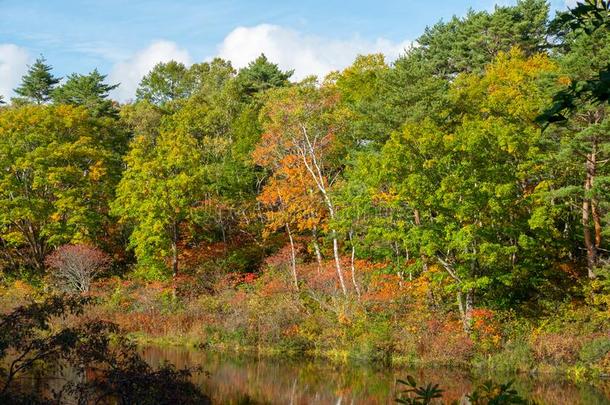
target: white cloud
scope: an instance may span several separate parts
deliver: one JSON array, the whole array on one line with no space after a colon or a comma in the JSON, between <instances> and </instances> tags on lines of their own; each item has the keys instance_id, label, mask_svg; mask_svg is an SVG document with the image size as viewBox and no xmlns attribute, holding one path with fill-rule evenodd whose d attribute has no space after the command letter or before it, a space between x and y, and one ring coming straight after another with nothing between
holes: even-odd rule
<instances>
[{"instance_id":1,"label":"white cloud","mask_svg":"<svg viewBox=\"0 0 610 405\"><path fill-rule=\"evenodd\" d=\"M565 0L565 5L569 8L574 8L576 5L578 0Z\"/></svg>"},{"instance_id":2,"label":"white cloud","mask_svg":"<svg viewBox=\"0 0 610 405\"><path fill-rule=\"evenodd\" d=\"M138 85L143 76L147 74L157 63L174 60L190 66L191 60L189 52L170 41L161 40L154 42L146 48L137 52L127 59L119 62L114 65L108 78L108 83L120 83L120 85L114 92L113 97L121 101L125 101L134 97Z\"/></svg>"},{"instance_id":3,"label":"white cloud","mask_svg":"<svg viewBox=\"0 0 610 405\"><path fill-rule=\"evenodd\" d=\"M25 49L13 44L0 44L0 95L3 95L6 100L13 96L13 89L19 85L22 76L27 72L27 65L30 61L30 57L28 53Z\"/></svg>"},{"instance_id":4,"label":"white cloud","mask_svg":"<svg viewBox=\"0 0 610 405\"><path fill-rule=\"evenodd\" d=\"M372 41L367 40L357 37L347 40L331 39L308 35L276 25L262 24L252 27L238 27L228 34L220 45L218 56L230 60L237 69L243 67L263 53L273 62L278 64L284 70L294 69L294 79L298 80L310 75L323 76L331 71L343 68L351 64L358 54L384 53L389 60L393 60L412 44L408 41L398 43L382 38Z\"/></svg>"}]
</instances>

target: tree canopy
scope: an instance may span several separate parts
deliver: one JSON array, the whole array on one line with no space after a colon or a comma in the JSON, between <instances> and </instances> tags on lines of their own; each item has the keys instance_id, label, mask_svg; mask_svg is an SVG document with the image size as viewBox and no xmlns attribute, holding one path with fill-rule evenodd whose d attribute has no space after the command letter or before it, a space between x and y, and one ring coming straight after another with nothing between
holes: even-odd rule
<instances>
[{"instance_id":1,"label":"tree canopy","mask_svg":"<svg viewBox=\"0 0 610 405\"><path fill-rule=\"evenodd\" d=\"M309 311L310 307L331 308L338 324L353 325L356 314L379 316L385 322L408 313L378 315L371 295L391 296L386 305L417 301L419 313L449 314L464 334L474 336L479 310L540 313L567 303L610 303L596 294L606 289L610 226L610 125L608 99L610 20L607 1L587 0L551 19L549 4L543 0L523 0L434 23L393 62L382 54L358 55L351 64L325 76L298 80L263 54L240 69L219 58L188 65L175 61L160 62L143 76L133 100L122 104L111 98L117 86L96 69L87 74L70 73L61 84L42 56L28 69L14 98L0 107L0 268L11 274L46 274L45 258L62 245L94 245L115 260L111 270L122 277L172 282L177 300L179 280L190 277L216 292L209 279L220 272L229 280L262 277L258 285L238 282L245 294L268 287L296 295L298 310Z\"/></svg>"}]
</instances>

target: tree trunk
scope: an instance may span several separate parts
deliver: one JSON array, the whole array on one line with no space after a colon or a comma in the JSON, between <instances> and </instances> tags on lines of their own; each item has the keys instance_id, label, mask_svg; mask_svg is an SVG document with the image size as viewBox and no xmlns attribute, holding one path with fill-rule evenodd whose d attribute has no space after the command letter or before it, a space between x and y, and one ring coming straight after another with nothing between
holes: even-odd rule
<instances>
[{"instance_id":1,"label":"tree trunk","mask_svg":"<svg viewBox=\"0 0 610 405\"><path fill-rule=\"evenodd\" d=\"M29 260L40 273L44 273L45 269L45 259L47 251L47 244L43 237L41 237L38 227L35 227L30 221L18 227L25 237L31 251L31 256Z\"/></svg>"},{"instance_id":2,"label":"tree trunk","mask_svg":"<svg viewBox=\"0 0 610 405\"><path fill-rule=\"evenodd\" d=\"M317 236L317 229L315 226L312 231L313 244L317 262L318 264L318 274L320 274L322 270L323 265L322 261L322 257L320 247L318 243Z\"/></svg>"},{"instance_id":3,"label":"tree trunk","mask_svg":"<svg viewBox=\"0 0 610 405\"><path fill-rule=\"evenodd\" d=\"M582 221L584 242L587 253L587 264L588 276L591 280L595 278L595 269L597 262L597 250L595 241L591 233L591 223L592 200L591 195L595 174L595 150L593 152L587 155L585 167L586 171L584 187L584 192L582 210ZM601 237L601 228L600 230L600 239Z\"/></svg>"},{"instance_id":4,"label":"tree trunk","mask_svg":"<svg viewBox=\"0 0 610 405\"><path fill-rule=\"evenodd\" d=\"M218 206L218 222L220 226L221 230L223 245L223 250L226 252L228 250L227 243L225 224L225 222L223 216L222 208Z\"/></svg>"},{"instance_id":5,"label":"tree trunk","mask_svg":"<svg viewBox=\"0 0 610 405\"><path fill-rule=\"evenodd\" d=\"M465 330L467 333L471 333L472 329L473 314L474 304L474 289L468 290L466 295L465 316Z\"/></svg>"},{"instance_id":6,"label":"tree trunk","mask_svg":"<svg viewBox=\"0 0 610 405\"><path fill-rule=\"evenodd\" d=\"M359 286L356 280L355 271L355 266L354 262L355 256L355 246L353 240L353 231L351 230L350 229L349 236L351 247L351 274L352 280L355 290L357 294L358 300L360 300L361 294Z\"/></svg>"},{"instance_id":7,"label":"tree trunk","mask_svg":"<svg viewBox=\"0 0 610 405\"><path fill-rule=\"evenodd\" d=\"M598 201L595 195L591 195L591 212L594 226L595 242L596 251L601 247L602 239L602 232L601 215L599 211L599 206ZM597 167L597 141L594 141L591 155L590 156L590 161L587 170L590 174L591 179L590 182L591 189L593 189L595 183Z\"/></svg>"},{"instance_id":8,"label":"tree trunk","mask_svg":"<svg viewBox=\"0 0 610 405\"><path fill-rule=\"evenodd\" d=\"M338 242L335 231L331 229L331 233L333 242L333 250L335 262L335 265L339 280L342 291L344 296L347 296L347 289L345 284L342 270L341 266L339 253Z\"/></svg>"},{"instance_id":9,"label":"tree trunk","mask_svg":"<svg viewBox=\"0 0 610 405\"><path fill-rule=\"evenodd\" d=\"M414 209L413 213L414 215L414 221L416 226L419 227L421 226L421 220L420 213L418 209ZM425 256L423 253L419 256L422 261L422 271L425 273L428 269L428 264Z\"/></svg>"},{"instance_id":10,"label":"tree trunk","mask_svg":"<svg viewBox=\"0 0 610 405\"><path fill-rule=\"evenodd\" d=\"M45 265L46 249L43 241L37 241L34 246L34 259L37 269L42 273L44 273L45 269Z\"/></svg>"},{"instance_id":11,"label":"tree trunk","mask_svg":"<svg viewBox=\"0 0 610 405\"><path fill-rule=\"evenodd\" d=\"M341 287L344 296L348 295L347 289L344 280L340 257L337 237L335 229L331 229L331 233L333 241L333 251L335 262L336 269ZM320 187L320 191L321 191L324 197L329 213L330 219L334 221L335 215L334 207L326 191L325 187Z\"/></svg>"},{"instance_id":12,"label":"tree trunk","mask_svg":"<svg viewBox=\"0 0 610 405\"><path fill-rule=\"evenodd\" d=\"M286 223L285 227L289 238L291 251L291 267L293 279L294 286L296 291L299 291L298 280L296 266L296 254L293 237L288 223Z\"/></svg>"},{"instance_id":13,"label":"tree trunk","mask_svg":"<svg viewBox=\"0 0 610 405\"><path fill-rule=\"evenodd\" d=\"M458 291L457 298L458 306L463 325L463 329L465 333L470 334L472 331L472 314L474 306L474 291L470 288L466 293L466 298L464 302L463 297L462 291Z\"/></svg>"},{"instance_id":14,"label":"tree trunk","mask_svg":"<svg viewBox=\"0 0 610 405\"><path fill-rule=\"evenodd\" d=\"M175 221L172 226L172 238L171 247L172 255L171 259L172 275L172 284L173 296L176 297L177 283L177 278L179 269L178 256L178 245L177 247L178 241L178 225Z\"/></svg>"},{"instance_id":15,"label":"tree trunk","mask_svg":"<svg viewBox=\"0 0 610 405\"><path fill-rule=\"evenodd\" d=\"M176 241L172 241L171 247L172 253L172 276L174 280L177 278L179 266L178 263L178 252L177 243Z\"/></svg>"},{"instance_id":16,"label":"tree trunk","mask_svg":"<svg viewBox=\"0 0 610 405\"><path fill-rule=\"evenodd\" d=\"M595 197L591 199L591 207L593 220L594 224L595 240L595 246L598 251L601 248L602 238L602 232L601 215L599 209L599 205L598 201Z\"/></svg>"}]
</instances>

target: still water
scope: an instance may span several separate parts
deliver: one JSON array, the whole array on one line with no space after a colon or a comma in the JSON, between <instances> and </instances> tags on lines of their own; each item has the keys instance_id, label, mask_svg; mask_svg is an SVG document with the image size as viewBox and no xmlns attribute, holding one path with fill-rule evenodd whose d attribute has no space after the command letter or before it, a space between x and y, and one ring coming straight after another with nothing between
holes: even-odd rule
<instances>
[{"instance_id":1,"label":"still water","mask_svg":"<svg viewBox=\"0 0 610 405\"><path fill-rule=\"evenodd\" d=\"M514 386L523 396L540 404L585 405L610 404L610 381L598 381L594 383L577 384L548 377L533 378L528 376L507 377L491 376L474 377L464 371L444 369L379 370L363 365L335 366L319 360L281 360L275 359L231 356L172 347L149 347L142 350L144 358L153 365L168 361L179 367L203 367L204 372L194 376L193 380L212 398L214 404L285 404L289 405L330 404L334 405L371 404L395 404L396 379L412 375L420 382L438 382L445 391L445 402L463 399L477 383L489 378L499 382L514 380Z\"/></svg>"}]
</instances>

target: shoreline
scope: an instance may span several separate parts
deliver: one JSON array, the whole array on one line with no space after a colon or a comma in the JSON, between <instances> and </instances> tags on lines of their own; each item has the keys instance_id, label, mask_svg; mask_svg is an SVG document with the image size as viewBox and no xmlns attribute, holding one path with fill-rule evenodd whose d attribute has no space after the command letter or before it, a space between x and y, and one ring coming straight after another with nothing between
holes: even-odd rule
<instances>
[{"instance_id":1,"label":"shoreline","mask_svg":"<svg viewBox=\"0 0 610 405\"><path fill-rule=\"evenodd\" d=\"M243 356L247 358L290 360L326 361L335 366L363 366L375 369L398 371L408 369L440 369L453 370L468 373L475 377L505 376L516 376L534 378L557 377L575 384L601 382L610 380L610 375L602 373L596 373L594 368L575 365L554 366L547 364L541 364L538 369L522 370L524 369L506 370L500 370L484 365L482 360L478 361L474 359L470 362L457 361L449 362L431 362L410 359L405 356L393 356L390 362L382 362L355 356L348 350L314 351L301 352L288 351L278 347L257 346L246 346L226 344L206 345L193 339L158 337L147 336L136 332L128 334L129 338L134 340L139 348L153 347L166 348L175 348L200 351L225 356Z\"/></svg>"}]
</instances>

